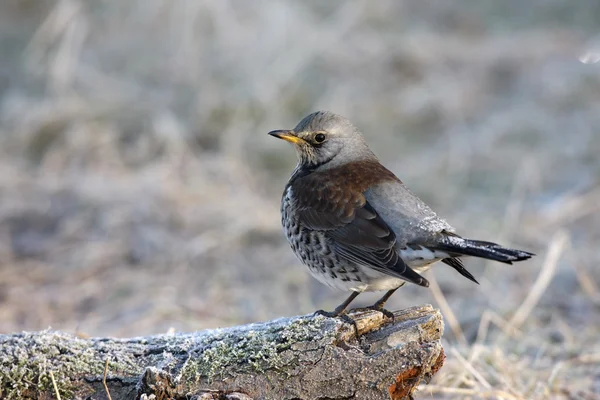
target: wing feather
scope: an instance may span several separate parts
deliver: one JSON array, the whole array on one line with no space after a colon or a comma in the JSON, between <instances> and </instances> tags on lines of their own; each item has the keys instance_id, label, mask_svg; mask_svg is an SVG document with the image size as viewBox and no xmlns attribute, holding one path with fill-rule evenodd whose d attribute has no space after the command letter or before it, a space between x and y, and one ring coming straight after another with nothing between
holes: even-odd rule
<instances>
[{"instance_id":1,"label":"wing feather","mask_svg":"<svg viewBox=\"0 0 600 400\"><path fill-rule=\"evenodd\" d=\"M334 243L337 254L349 261L362 265L368 266L383 273L423 286L428 286L428 281L406 265L399 255L395 247L396 241L396 236L394 232L369 203L362 192L357 190L352 190L352 186L343 187L325 179L322 173L313 173L294 180L290 184L295 197L297 210L301 223L313 230L324 231L326 236Z\"/></svg>"}]
</instances>

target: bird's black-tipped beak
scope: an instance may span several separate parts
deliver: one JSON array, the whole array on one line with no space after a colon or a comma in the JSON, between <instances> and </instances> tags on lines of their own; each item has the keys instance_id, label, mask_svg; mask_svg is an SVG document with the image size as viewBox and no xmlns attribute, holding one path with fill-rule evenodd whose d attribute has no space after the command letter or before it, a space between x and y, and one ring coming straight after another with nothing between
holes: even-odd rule
<instances>
[{"instance_id":1,"label":"bird's black-tipped beak","mask_svg":"<svg viewBox=\"0 0 600 400\"><path fill-rule=\"evenodd\" d=\"M296 135L294 131L290 130L275 130L268 133L270 135L287 141L292 143L297 144L305 142L305 141L297 136Z\"/></svg>"}]
</instances>

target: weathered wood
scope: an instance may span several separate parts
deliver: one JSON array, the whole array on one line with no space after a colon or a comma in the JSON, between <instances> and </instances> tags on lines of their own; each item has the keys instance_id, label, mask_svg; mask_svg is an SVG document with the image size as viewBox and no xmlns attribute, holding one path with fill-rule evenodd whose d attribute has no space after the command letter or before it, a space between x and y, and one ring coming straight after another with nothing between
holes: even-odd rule
<instances>
[{"instance_id":1,"label":"weathered wood","mask_svg":"<svg viewBox=\"0 0 600 400\"><path fill-rule=\"evenodd\" d=\"M108 363L107 387L113 400L128 399L183 399L278 399L407 399L421 381L427 382L443 363L444 355L440 340L444 328L440 312L428 305L395 312L394 320L385 317L379 312L369 310L355 311L350 314L356 325L341 320L312 315L274 320L269 322L188 334L164 335L126 339L99 338L85 339L59 332L47 331L0 336L0 398L28 398L45 399L56 398L51 371L62 399L75 398L108 399L102 380L106 359Z\"/></svg>"}]
</instances>

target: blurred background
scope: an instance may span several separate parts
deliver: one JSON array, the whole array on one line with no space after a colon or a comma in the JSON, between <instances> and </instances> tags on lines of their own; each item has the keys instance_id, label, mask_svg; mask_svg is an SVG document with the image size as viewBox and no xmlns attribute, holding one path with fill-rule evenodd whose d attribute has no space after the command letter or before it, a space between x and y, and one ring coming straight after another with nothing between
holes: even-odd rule
<instances>
[{"instance_id":1,"label":"blurred background","mask_svg":"<svg viewBox=\"0 0 600 400\"><path fill-rule=\"evenodd\" d=\"M267 135L268 130L291 128L308 113L325 108L350 118L363 132L380 160L464 236L498 242L537 253L534 259L512 266L472 259L465 263L481 284L477 286L440 263L431 290L407 285L388 302L390 310L429 302L445 312L447 362L432 384L422 389L422 398L600 399L600 251L600 1L393 1L363 2L191 0L96 1L4 0L0 7L0 333L53 328L84 335L121 337L221 327L335 308L348 294L327 289L309 276L289 248L280 228L279 200L296 160L292 147ZM360 295L354 306L373 304L380 293Z\"/></svg>"}]
</instances>

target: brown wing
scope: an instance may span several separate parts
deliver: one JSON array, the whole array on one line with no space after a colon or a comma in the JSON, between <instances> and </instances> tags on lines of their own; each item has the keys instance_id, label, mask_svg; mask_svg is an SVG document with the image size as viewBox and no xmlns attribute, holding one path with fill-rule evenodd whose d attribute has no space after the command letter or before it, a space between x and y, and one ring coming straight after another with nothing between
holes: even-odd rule
<instances>
[{"instance_id":1,"label":"brown wing","mask_svg":"<svg viewBox=\"0 0 600 400\"><path fill-rule=\"evenodd\" d=\"M349 182L337 179L331 179L332 175L329 170L327 174L316 172L294 179L290 184L296 200L297 212L302 223L310 229L324 231L334 244L337 254L351 262L368 266L382 272L422 286L428 286L428 281L406 265L400 257L395 248L396 237L393 231L368 202L362 192L355 185L349 184L339 185L338 182Z\"/></svg>"}]
</instances>

